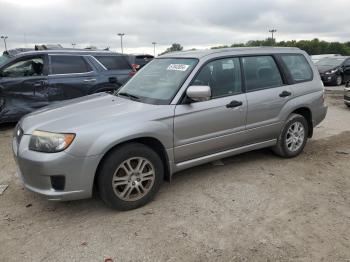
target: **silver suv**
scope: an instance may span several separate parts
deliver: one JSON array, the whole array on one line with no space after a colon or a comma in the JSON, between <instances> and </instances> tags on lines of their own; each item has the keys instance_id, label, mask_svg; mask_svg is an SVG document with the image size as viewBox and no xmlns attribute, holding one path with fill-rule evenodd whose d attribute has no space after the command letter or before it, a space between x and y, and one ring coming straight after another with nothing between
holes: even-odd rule
<instances>
[{"instance_id":1,"label":"silver suv","mask_svg":"<svg viewBox=\"0 0 350 262\"><path fill-rule=\"evenodd\" d=\"M133 209L142 206L151 200L159 189L163 180L169 181L175 172L211 161L256 149L270 147L277 155L287 158L294 157L301 153L307 141L313 134L313 128L325 118L327 108L324 104L324 88L318 72L305 52L294 48L238 48L228 49L182 52L169 54L156 58L141 70L115 94L97 94L64 102L58 105L47 107L26 116L18 123L14 134L13 149L24 184L30 190L46 196L52 200L69 200L87 198L92 195L93 187L97 187L102 199L111 207L121 210Z\"/></svg>"}]
</instances>

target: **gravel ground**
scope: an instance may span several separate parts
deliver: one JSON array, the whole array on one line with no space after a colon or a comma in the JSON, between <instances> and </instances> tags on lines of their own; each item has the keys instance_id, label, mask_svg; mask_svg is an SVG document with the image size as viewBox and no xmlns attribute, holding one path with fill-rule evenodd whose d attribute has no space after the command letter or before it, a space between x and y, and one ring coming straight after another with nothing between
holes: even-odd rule
<instances>
[{"instance_id":1,"label":"gravel ground","mask_svg":"<svg viewBox=\"0 0 350 262\"><path fill-rule=\"evenodd\" d=\"M165 183L154 201L143 208L127 212L116 212L107 208L98 197L87 200L68 202L49 202L36 195L25 190L15 175L16 169L10 148L12 126L3 127L0 131L0 184L9 184L8 188L0 197L0 261L102 261L109 256L115 261L350 261L350 110L345 107L339 94L328 94L329 112L325 121L315 129L315 135L308 143L303 154L296 158L287 160L276 157L267 150L260 150L225 159L222 166L208 164L187 170L176 175L171 184Z\"/></svg>"}]
</instances>

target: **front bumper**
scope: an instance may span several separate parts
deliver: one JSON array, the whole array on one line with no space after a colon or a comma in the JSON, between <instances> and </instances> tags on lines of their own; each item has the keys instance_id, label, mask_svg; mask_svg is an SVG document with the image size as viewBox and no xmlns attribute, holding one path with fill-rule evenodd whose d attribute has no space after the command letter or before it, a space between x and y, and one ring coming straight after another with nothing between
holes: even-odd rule
<instances>
[{"instance_id":1,"label":"front bumper","mask_svg":"<svg viewBox=\"0 0 350 262\"><path fill-rule=\"evenodd\" d=\"M98 164L100 160L100 156L79 157L73 156L65 152L51 153L44 153L32 151L28 149L30 135L23 135L19 141L14 136L12 143L13 153L19 169L20 176L25 187L29 190L44 196L50 200L71 200L82 199L91 197L92 193L94 178ZM64 178L64 186L59 190L54 186L52 178Z\"/></svg>"},{"instance_id":2,"label":"front bumper","mask_svg":"<svg viewBox=\"0 0 350 262\"><path fill-rule=\"evenodd\" d=\"M335 74L325 75L327 74L320 74L322 80L324 84L331 84L335 82L336 80L337 75Z\"/></svg>"}]
</instances>

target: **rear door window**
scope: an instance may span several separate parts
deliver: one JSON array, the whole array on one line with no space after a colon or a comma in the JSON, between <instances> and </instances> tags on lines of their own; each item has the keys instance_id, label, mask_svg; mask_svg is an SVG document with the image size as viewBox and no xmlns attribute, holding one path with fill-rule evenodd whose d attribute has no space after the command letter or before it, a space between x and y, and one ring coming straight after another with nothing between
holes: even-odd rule
<instances>
[{"instance_id":1,"label":"rear door window","mask_svg":"<svg viewBox=\"0 0 350 262\"><path fill-rule=\"evenodd\" d=\"M130 70L131 68L131 67L124 56L93 56L108 70Z\"/></svg>"},{"instance_id":2,"label":"rear door window","mask_svg":"<svg viewBox=\"0 0 350 262\"><path fill-rule=\"evenodd\" d=\"M309 64L304 56L300 54L284 54L280 56L282 60L286 66L290 73L292 78L295 82L301 82L308 81L312 80L313 76L312 70Z\"/></svg>"},{"instance_id":3,"label":"rear door window","mask_svg":"<svg viewBox=\"0 0 350 262\"><path fill-rule=\"evenodd\" d=\"M52 74L69 74L80 73L84 73L92 71L91 67L90 66L85 60L82 56L76 56L66 55L68 56L60 55L52 55L51 58L51 70Z\"/></svg>"},{"instance_id":4,"label":"rear door window","mask_svg":"<svg viewBox=\"0 0 350 262\"><path fill-rule=\"evenodd\" d=\"M246 87L246 91L248 92L263 89L277 87L283 85L283 81L281 75L274 59L272 56L254 56L250 57L243 57L242 60L243 67Z\"/></svg>"}]
</instances>

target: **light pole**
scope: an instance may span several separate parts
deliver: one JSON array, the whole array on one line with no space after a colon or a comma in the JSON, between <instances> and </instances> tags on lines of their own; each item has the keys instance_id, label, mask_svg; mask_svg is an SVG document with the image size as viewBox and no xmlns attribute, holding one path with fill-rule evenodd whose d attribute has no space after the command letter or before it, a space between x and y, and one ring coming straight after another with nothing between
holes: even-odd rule
<instances>
[{"instance_id":1,"label":"light pole","mask_svg":"<svg viewBox=\"0 0 350 262\"><path fill-rule=\"evenodd\" d=\"M6 36L1 36L1 39L3 39L5 48L5 51L7 51L7 47L6 40L7 39L9 38Z\"/></svg>"},{"instance_id":2,"label":"light pole","mask_svg":"<svg viewBox=\"0 0 350 262\"><path fill-rule=\"evenodd\" d=\"M272 29L268 31L272 34L272 43L274 40L274 33L278 31L276 29Z\"/></svg>"},{"instance_id":3,"label":"light pole","mask_svg":"<svg viewBox=\"0 0 350 262\"><path fill-rule=\"evenodd\" d=\"M121 46L121 51L123 54L123 36L126 34L124 33L118 33L118 36L120 36Z\"/></svg>"},{"instance_id":4,"label":"light pole","mask_svg":"<svg viewBox=\"0 0 350 262\"><path fill-rule=\"evenodd\" d=\"M76 45L76 44L77 43L73 43L71 44L74 49Z\"/></svg>"},{"instance_id":5,"label":"light pole","mask_svg":"<svg viewBox=\"0 0 350 262\"><path fill-rule=\"evenodd\" d=\"M155 53L156 53L155 50L157 42L156 44L156 42L152 42L152 43L154 47L154 57L156 56Z\"/></svg>"}]
</instances>

